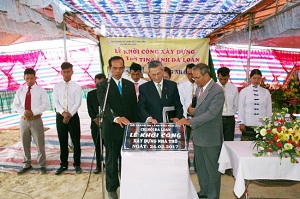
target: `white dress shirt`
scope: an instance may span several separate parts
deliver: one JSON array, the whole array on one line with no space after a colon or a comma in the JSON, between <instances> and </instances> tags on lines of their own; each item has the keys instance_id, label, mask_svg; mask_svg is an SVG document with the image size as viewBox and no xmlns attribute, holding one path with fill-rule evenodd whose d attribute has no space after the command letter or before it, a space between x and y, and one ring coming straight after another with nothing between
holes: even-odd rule
<instances>
[{"instance_id":1,"label":"white dress shirt","mask_svg":"<svg viewBox=\"0 0 300 199\"><path fill-rule=\"evenodd\" d=\"M163 89L163 80L162 78L161 82L157 83L153 81L154 84L157 90L158 93L158 84L160 84L161 88L161 93ZM145 122L149 121L147 120L151 118L153 118L151 116L147 118Z\"/></svg>"},{"instance_id":2,"label":"white dress shirt","mask_svg":"<svg viewBox=\"0 0 300 199\"><path fill-rule=\"evenodd\" d=\"M162 78L161 82L157 83L153 81L154 85L155 83L156 88L158 88L158 84L160 84L162 90L163 88L163 80Z\"/></svg>"},{"instance_id":3,"label":"white dress shirt","mask_svg":"<svg viewBox=\"0 0 300 199\"><path fill-rule=\"evenodd\" d=\"M266 89L259 86L258 85L256 89L253 85L251 85L247 87L241 90L241 91L238 98L238 124L243 124L246 126L258 126L264 124L262 120L259 118L271 117L272 115L272 104L270 92Z\"/></svg>"},{"instance_id":4,"label":"white dress shirt","mask_svg":"<svg viewBox=\"0 0 300 199\"><path fill-rule=\"evenodd\" d=\"M41 87L35 84L31 87L30 91L31 95L31 112L32 110L34 116L39 115L50 107L50 105L48 97L46 91ZM25 102L26 94L28 90L28 86L27 85L18 89L15 95L15 97L13 101L13 109L18 112L19 116L23 116L25 111Z\"/></svg>"},{"instance_id":5,"label":"white dress shirt","mask_svg":"<svg viewBox=\"0 0 300 199\"><path fill-rule=\"evenodd\" d=\"M77 113L77 112L81 105L82 99L82 90L80 86L80 85L75 82L71 81L69 81L68 84L68 100L67 98L68 104L68 111L72 116ZM61 114L64 112L64 94L65 88L67 84L65 81L61 81L54 86L53 91L53 101L56 111L57 112Z\"/></svg>"},{"instance_id":6,"label":"white dress shirt","mask_svg":"<svg viewBox=\"0 0 300 199\"><path fill-rule=\"evenodd\" d=\"M187 110L189 106L190 106L192 102L192 98L195 93L197 88L197 84L195 83L191 83L190 81L186 81L180 84L179 83L178 89L180 97L181 104L183 105L184 117L187 118Z\"/></svg>"},{"instance_id":7,"label":"white dress shirt","mask_svg":"<svg viewBox=\"0 0 300 199\"><path fill-rule=\"evenodd\" d=\"M141 78L138 80L138 86L139 86L147 82L147 81ZM131 77L129 80L134 83L136 83Z\"/></svg>"},{"instance_id":8,"label":"white dress shirt","mask_svg":"<svg viewBox=\"0 0 300 199\"><path fill-rule=\"evenodd\" d=\"M237 87L229 82L228 81L225 85L225 93L224 91L225 97L225 101L227 106L227 110L223 111L222 115L225 116L234 116L238 109L238 91ZM216 83L223 87L223 85L219 82Z\"/></svg>"},{"instance_id":9,"label":"white dress shirt","mask_svg":"<svg viewBox=\"0 0 300 199\"><path fill-rule=\"evenodd\" d=\"M115 82L118 87L118 85L119 80L122 87L122 78L121 78L118 80L112 77L112 78Z\"/></svg>"}]
</instances>

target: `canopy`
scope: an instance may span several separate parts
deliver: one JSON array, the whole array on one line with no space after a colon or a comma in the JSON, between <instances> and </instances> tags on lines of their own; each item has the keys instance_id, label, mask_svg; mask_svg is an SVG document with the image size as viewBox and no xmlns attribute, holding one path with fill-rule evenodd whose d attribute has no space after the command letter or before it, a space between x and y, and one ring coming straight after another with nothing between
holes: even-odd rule
<instances>
[{"instance_id":1,"label":"canopy","mask_svg":"<svg viewBox=\"0 0 300 199\"><path fill-rule=\"evenodd\" d=\"M285 0L230 0L226 1L204 0L157 0L153 1L145 0L135 0L117 1L105 0L99 1L83 0L79 1L75 0L0 0L0 25L0 34L5 35L0 40L0 45L6 45L13 43L31 40L39 40L57 38L62 38L62 30L64 19L67 25L67 32L69 36L73 36L86 37L98 42L98 36L113 37L169 38L202 38L206 37L211 39L211 44L226 43L247 43L249 24L251 24L254 36L253 40L256 45L287 47L297 48L300 46L299 37L299 4L300 0L289 0L287 4ZM23 39L15 41L12 35L25 36L30 39ZM35 28L28 28L30 23L34 23ZM35 20L39 13L42 20ZM37 26L42 26L42 31L38 31ZM31 16L25 21L23 20L26 15ZM276 41L278 37L283 38L279 41ZM11 20L16 21L11 25Z\"/></svg>"}]
</instances>

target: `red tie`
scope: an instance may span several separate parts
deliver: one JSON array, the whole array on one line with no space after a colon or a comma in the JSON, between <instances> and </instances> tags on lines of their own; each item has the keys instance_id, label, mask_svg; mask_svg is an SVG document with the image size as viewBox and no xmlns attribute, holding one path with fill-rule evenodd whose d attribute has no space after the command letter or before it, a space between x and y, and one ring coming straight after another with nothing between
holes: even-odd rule
<instances>
[{"instance_id":1,"label":"red tie","mask_svg":"<svg viewBox=\"0 0 300 199\"><path fill-rule=\"evenodd\" d=\"M135 90L137 98L138 101L139 91L138 86L138 82L135 82L134 84L135 86Z\"/></svg>"},{"instance_id":2,"label":"red tie","mask_svg":"<svg viewBox=\"0 0 300 199\"><path fill-rule=\"evenodd\" d=\"M199 93L198 102L200 100L203 93L203 88L201 88Z\"/></svg>"},{"instance_id":3,"label":"red tie","mask_svg":"<svg viewBox=\"0 0 300 199\"><path fill-rule=\"evenodd\" d=\"M31 92L30 94L31 85L30 87L29 85L28 90L26 94L25 103L25 110L31 110Z\"/></svg>"}]
</instances>

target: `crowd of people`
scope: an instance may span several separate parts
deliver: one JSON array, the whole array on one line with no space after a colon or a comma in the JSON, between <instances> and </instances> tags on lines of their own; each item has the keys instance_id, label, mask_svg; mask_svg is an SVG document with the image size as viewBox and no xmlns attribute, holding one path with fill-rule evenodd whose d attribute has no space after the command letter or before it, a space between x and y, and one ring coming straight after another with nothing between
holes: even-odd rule
<instances>
[{"instance_id":1,"label":"crowd of people","mask_svg":"<svg viewBox=\"0 0 300 199\"><path fill-rule=\"evenodd\" d=\"M161 61L155 60L148 63L148 81L142 78L143 72L141 65L133 62L130 67L129 78L123 78L125 67L123 58L115 55L108 60L108 70L110 74L108 78L103 74L96 74L95 79L96 89L89 92L87 96L87 105L91 123L90 127L96 153L96 167L93 173L97 174L101 173L102 145L105 146L105 159L106 187L109 198L118 199L117 190L120 185L119 176L121 161L121 149L124 131L124 127L130 123L139 122L146 122L154 125L163 122L163 108L172 106L176 109L170 121L179 125L186 125L187 138L193 142L195 160L195 168L201 190L197 193L199 198L220 198L221 174L218 170L218 159L223 141L233 141L235 132L235 114L238 113L237 122L242 133L242 140L255 140L254 127L260 124L259 118L271 116L272 112L270 92L260 86L262 75L261 71L257 69L252 70L250 76L251 85L245 88L239 93L237 87L230 83L230 71L226 66L217 70L218 83L211 78L211 72L209 66L203 63L188 64L185 69L187 80L179 84L171 80L171 69L162 65ZM77 174L82 172L80 165L81 154L80 139L80 119L78 115L78 110L81 105L81 88L76 82L72 81L73 65L65 61L61 66L62 81L56 84L53 90L53 100L56 111L56 125L60 148L60 167L54 174L59 175L68 169L68 136L69 134L74 147L73 157L74 161L73 165ZM20 130L24 156L23 168L17 174L23 174L32 168L31 164L30 145L32 137L37 145L38 153L38 162L40 166L40 174L46 174L45 139L41 115L50 105L45 90L34 83L36 78L34 69L28 68L24 72L24 79L26 84L17 91L13 104L14 109L20 114ZM105 107L101 129L102 140L99 136L99 112Z\"/></svg>"}]
</instances>

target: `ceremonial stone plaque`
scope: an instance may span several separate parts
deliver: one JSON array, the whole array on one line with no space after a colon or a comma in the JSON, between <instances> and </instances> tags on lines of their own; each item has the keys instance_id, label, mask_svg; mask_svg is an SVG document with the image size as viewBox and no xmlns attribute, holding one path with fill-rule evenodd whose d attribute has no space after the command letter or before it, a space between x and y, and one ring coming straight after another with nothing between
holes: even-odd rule
<instances>
[{"instance_id":1,"label":"ceremonial stone plaque","mask_svg":"<svg viewBox=\"0 0 300 199\"><path fill-rule=\"evenodd\" d=\"M187 143L186 139L185 126L181 125L177 125L174 123L159 123L155 125L148 123L131 123L126 127L125 131L123 143L123 150L148 150L171 151L183 151L187 150Z\"/></svg>"}]
</instances>

